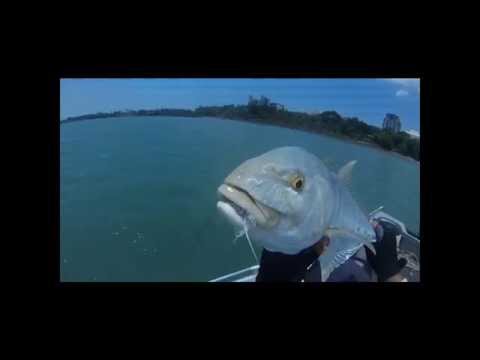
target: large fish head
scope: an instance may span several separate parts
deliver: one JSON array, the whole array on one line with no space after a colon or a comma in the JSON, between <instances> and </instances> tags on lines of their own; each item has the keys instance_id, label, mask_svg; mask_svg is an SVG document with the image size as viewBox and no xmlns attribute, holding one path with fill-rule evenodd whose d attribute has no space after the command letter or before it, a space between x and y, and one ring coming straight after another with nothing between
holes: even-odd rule
<instances>
[{"instance_id":1,"label":"large fish head","mask_svg":"<svg viewBox=\"0 0 480 360\"><path fill-rule=\"evenodd\" d=\"M216 205L226 217L235 225L241 227L248 222L249 236L270 251L276 251L288 254L295 254L312 245L320 239L328 225L334 203L334 195L330 181L330 174L328 170L319 159L302 148L296 147L283 147L272 150L257 157L245 161L226 177L223 184L218 188L220 199Z\"/></svg>"}]
</instances>

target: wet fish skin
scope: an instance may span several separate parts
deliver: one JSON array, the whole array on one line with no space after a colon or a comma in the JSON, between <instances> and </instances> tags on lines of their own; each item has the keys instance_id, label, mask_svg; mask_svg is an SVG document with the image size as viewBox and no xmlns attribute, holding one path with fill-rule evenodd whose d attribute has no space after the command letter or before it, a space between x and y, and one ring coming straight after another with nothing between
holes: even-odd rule
<instances>
[{"instance_id":1,"label":"wet fish skin","mask_svg":"<svg viewBox=\"0 0 480 360\"><path fill-rule=\"evenodd\" d=\"M244 162L226 177L222 189L228 200L238 205L260 221L249 229L250 237L268 250L290 254L295 254L316 243L323 235L330 236L330 245L319 259L322 267L322 277L324 281L334 269L345 261L361 247L375 241L375 234L367 219L351 195L345 183L350 179L354 162L350 162L336 174L330 171L318 157L299 147L284 147L275 149ZM221 201L218 206L227 218L231 217L232 208L227 210L228 205ZM292 187L292 179L303 178L303 185L300 190ZM232 191L228 193L224 190L226 185L231 187ZM238 218L234 224L238 225Z\"/></svg>"}]
</instances>

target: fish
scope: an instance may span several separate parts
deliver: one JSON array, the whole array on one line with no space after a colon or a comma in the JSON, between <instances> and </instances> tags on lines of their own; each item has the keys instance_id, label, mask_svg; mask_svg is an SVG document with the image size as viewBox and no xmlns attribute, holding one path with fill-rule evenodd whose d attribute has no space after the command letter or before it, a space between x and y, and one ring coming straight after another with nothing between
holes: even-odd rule
<instances>
[{"instance_id":1,"label":"fish","mask_svg":"<svg viewBox=\"0 0 480 360\"><path fill-rule=\"evenodd\" d=\"M345 262L364 245L376 253L373 244L376 240L375 232L367 217L353 198L348 188L356 160L350 161L336 173L329 170L317 156L300 147L291 146L277 148L243 162L227 176L217 190L218 197L217 208L232 225L265 249L286 254L296 254L318 242L324 236L329 237L329 245L319 257L322 276L322 281L326 281L333 270Z\"/></svg>"}]
</instances>

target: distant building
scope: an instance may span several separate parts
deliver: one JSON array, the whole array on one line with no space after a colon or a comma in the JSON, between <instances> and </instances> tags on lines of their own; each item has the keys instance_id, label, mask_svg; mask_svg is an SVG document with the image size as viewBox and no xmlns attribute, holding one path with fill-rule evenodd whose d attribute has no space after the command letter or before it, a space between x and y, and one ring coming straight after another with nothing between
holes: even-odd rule
<instances>
[{"instance_id":1,"label":"distant building","mask_svg":"<svg viewBox=\"0 0 480 360\"><path fill-rule=\"evenodd\" d=\"M419 140L420 136L420 133L418 131L412 129L404 131L412 138L418 138Z\"/></svg>"},{"instance_id":2,"label":"distant building","mask_svg":"<svg viewBox=\"0 0 480 360\"><path fill-rule=\"evenodd\" d=\"M281 104L277 103L270 103L270 105L274 107L278 110L285 110L285 106Z\"/></svg>"},{"instance_id":3,"label":"distant building","mask_svg":"<svg viewBox=\"0 0 480 360\"><path fill-rule=\"evenodd\" d=\"M389 113L387 113L384 119L383 124L383 129L385 129L391 131L395 133L399 132L401 128L401 124L400 119L397 115Z\"/></svg>"}]
</instances>

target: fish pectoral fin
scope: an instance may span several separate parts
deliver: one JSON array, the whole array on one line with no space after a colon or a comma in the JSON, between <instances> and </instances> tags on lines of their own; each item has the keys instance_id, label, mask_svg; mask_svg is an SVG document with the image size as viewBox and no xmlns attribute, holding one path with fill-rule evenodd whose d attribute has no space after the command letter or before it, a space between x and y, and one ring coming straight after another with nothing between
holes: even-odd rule
<instances>
[{"instance_id":1,"label":"fish pectoral fin","mask_svg":"<svg viewBox=\"0 0 480 360\"><path fill-rule=\"evenodd\" d=\"M345 229L335 228L330 228L324 233L330 238L330 242L324 253L319 257L322 271L322 281L326 281L333 270L344 263L360 249L365 244L364 240L357 235Z\"/></svg>"},{"instance_id":2,"label":"fish pectoral fin","mask_svg":"<svg viewBox=\"0 0 480 360\"><path fill-rule=\"evenodd\" d=\"M364 245L376 255L376 251L374 246L372 242L367 242L362 238L353 232L350 231L345 229L333 228L329 228L326 232L326 236L332 237L349 238L353 241L356 241L361 244Z\"/></svg>"},{"instance_id":3,"label":"fish pectoral fin","mask_svg":"<svg viewBox=\"0 0 480 360\"><path fill-rule=\"evenodd\" d=\"M328 237L332 238L337 237L335 238L340 238L343 240L351 240L352 242L356 242L363 243L364 241L362 238L353 232L346 229L331 227L327 229L325 233Z\"/></svg>"},{"instance_id":4,"label":"fish pectoral fin","mask_svg":"<svg viewBox=\"0 0 480 360\"><path fill-rule=\"evenodd\" d=\"M352 177L352 172L354 165L358 162L355 160L353 160L344 165L338 172L337 176L343 183L347 185L350 184Z\"/></svg>"}]
</instances>

